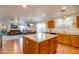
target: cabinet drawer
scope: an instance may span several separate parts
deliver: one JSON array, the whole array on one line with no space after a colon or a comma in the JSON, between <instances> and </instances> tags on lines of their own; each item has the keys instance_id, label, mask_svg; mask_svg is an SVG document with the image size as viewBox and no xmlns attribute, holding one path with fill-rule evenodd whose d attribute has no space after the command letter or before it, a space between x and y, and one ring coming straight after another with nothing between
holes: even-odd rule
<instances>
[{"instance_id":1,"label":"cabinet drawer","mask_svg":"<svg viewBox=\"0 0 79 59\"><path fill-rule=\"evenodd\" d=\"M79 47L79 37L77 36L72 36L71 41L71 45L77 47Z\"/></svg>"},{"instance_id":2,"label":"cabinet drawer","mask_svg":"<svg viewBox=\"0 0 79 59\"><path fill-rule=\"evenodd\" d=\"M68 37L64 37L63 39L63 43L69 45L70 45L70 39Z\"/></svg>"},{"instance_id":3,"label":"cabinet drawer","mask_svg":"<svg viewBox=\"0 0 79 59\"><path fill-rule=\"evenodd\" d=\"M79 43L72 43L71 45L75 47L79 47Z\"/></svg>"},{"instance_id":4,"label":"cabinet drawer","mask_svg":"<svg viewBox=\"0 0 79 59\"><path fill-rule=\"evenodd\" d=\"M58 42L63 42L63 38L58 38L58 40L57 38Z\"/></svg>"},{"instance_id":5,"label":"cabinet drawer","mask_svg":"<svg viewBox=\"0 0 79 59\"><path fill-rule=\"evenodd\" d=\"M49 45L47 44L42 47L40 47L40 54L48 54L49 52Z\"/></svg>"},{"instance_id":6,"label":"cabinet drawer","mask_svg":"<svg viewBox=\"0 0 79 59\"><path fill-rule=\"evenodd\" d=\"M63 41L63 36L62 35L58 35L57 40L58 42L62 43Z\"/></svg>"},{"instance_id":7,"label":"cabinet drawer","mask_svg":"<svg viewBox=\"0 0 79 59\"><path fill-rule=\"evenodd\" d=\"M40 43L40 47L44 46L44 45L48 44L49 41L47 40L45 41L44 41Z\"/></svg>"},{"instance_id":8,"label":"cabinet drawer","mask_svg":"<svg viewBox=\"0 0 79 59\"><path fill-rule=\"evenodd\" d=\"M73 37L72 39L71 37L71 42L74 43L75 42L79 42L79 38Z\"/></svg>"}]
</instances>

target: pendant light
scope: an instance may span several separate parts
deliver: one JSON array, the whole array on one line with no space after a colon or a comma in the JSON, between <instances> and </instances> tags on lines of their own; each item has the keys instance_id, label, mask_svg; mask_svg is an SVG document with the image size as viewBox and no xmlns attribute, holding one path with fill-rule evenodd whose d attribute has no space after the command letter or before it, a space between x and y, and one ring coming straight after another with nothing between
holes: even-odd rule
<instances>
[{"instance_id":1,"label":"pendant light","mask_svg":"<svg viewBox=\"0 0 79 59\"><path fill-rule=\"evenodd\" d=\"M30 26L33 26L33 20L32 22L33 19L31 17L31 21Z\"/></svg>"},{"instance_id":2,"label":"pendant light","mask_svg":"<svg viewBox=\"0 0 79 59\"><path fill-rule=\"evenodd\" d=\"M22 5L23 8L26 8L28 6L26 5Z\"/></svg>"},{"instance_id":3,"label":"pendant light","mask_svg":"<svg viewBox=\"0 0 79 59\"><path fill-rule=\"evenodd\" d=\"M66 11L66 7L64 5L61 10L61 17L64 21L67 17L65 14L67 13L65 13Z\"/></svg>"}]
</instances>

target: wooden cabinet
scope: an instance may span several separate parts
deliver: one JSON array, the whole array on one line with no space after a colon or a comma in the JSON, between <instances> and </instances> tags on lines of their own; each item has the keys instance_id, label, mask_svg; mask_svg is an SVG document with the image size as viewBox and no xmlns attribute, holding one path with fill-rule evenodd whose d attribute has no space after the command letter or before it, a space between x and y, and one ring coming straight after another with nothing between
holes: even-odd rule
<instances>
[{"instance_id":1,"label":"wooden cabinet","mask_svg":"<svg viewBox=\"0 0 79 59\"><path fill-rule=\"evenodd\" d=\"M41 47L40 48L40 54L48 54L49 52L49 45L47 44Z\"/></svg>"},{"instance_id":2,"label":"wooden cabinet","mask_svg":"<svg viewBox=\"0 0 79 59\"><path fill-rule=\"evenodd\" d=\"M70 35L63 35L63 43L69 45L70 45Z\"/></svg>"},{"instance_id":3,"label":"wooden cabinet","mask_svg":"<svg viewBox=\"0 0 79 59\"><path fill-rule=\"evenodd\" d=\"M52 38L49 39L39 43L32 40L28 38L24 37L23 42L23 53L26 54L45 54L54 53L56 51L57 45L57 41L56 37Z\"/></svg>"},{"instance_id":4,"label":"wooden cabinet","mask_svg":"<svg viewBox=\"0 0 79 59\"><path fill-rule=\"evenodd\" d=\"M68 45L70 45L70 35L66 34L58 34L58 42L61 43Z\"/></svg>"},{"instance_id":5,"label":"wooden cabinet","mask_svg":"<svg viewBox=\"0 0 79 59\"><path fill-rule=\"evenodd\" d=\"M79 28L79 16L76 16L76 27Z\"/></svg>"},{"instance_id":6,"label":"wooden cabinet","mask_svg":"<svg viewBox=\"0 0 79 59\"><path fill-rule=\"evenodd\" d=\"M53 20L49 20L48 23L48 28L55 28L55 21Z\"/></svg>"},{"instance_id":7,"label":"wooden cabinet","mask_svg":"<svg viewBox=\"0 0 79 59\"><path fill-rule=\"evenodd\" d=\"M58 33L58 37L57 38L59 43L62 43L63 41L63 36L59 34Z\"/></svg>"},{"instance_id":8,"label":"wooden cabinet","mask_svg":"<svg viewBox=\"0 0 79 59\"><path fill-rule=\"evenodd\" d=\"M57 37L53 38L55 39L55 45L54 48L55 46L55 50L56 52L58 42L57 41Z\"/></svg>"},{"instance_id":9,"label":"wooden cabinet","mask_svg":"<svg viewBox=\"0 0 79 59\"><path fill-rule=\"evenodd\" d=\"M79 35L66 34L58 34L58 38L57 39L59 43L61 43L72 46L77 47L79 47Z\"/></svg>"},{"instance_id":10,"label":"wooden cabinet","mask_svg":"<svg viewBox=\"0 0 79 59\"><path fill-rule=\"evenodd\" d=\"M49 53L54 53L55 51L55 40L52 40L51 38L49 45Z\"/></svg>"},{"instance_id":11,"label":"wooden cabinet","mask_svg":"<svg viewBox=\"0 0 79 59\"><path fill-rule=\"evenodd\" d=\"M48 54L49 52L49 40L48 40L41 42L39 45L39 53L42 54Z\"/></svg>"},{"instance_id":12,"label":"wooden cabinet","mask_svg":"<svg viewBox=\"0 0 79 59\"><path fill-rule=\"evenodd\" d=\"M75 35L72 35L70 41L71 39L71 45L75 47L79 47L79 36Z\"/></svg>"},{"instance_id":13,"label":"wooden cabinet","mask_svg":"<svg viewBox=\"0 0 79 59\"><path fill-rule=\"evenodd\" d=\"M29 47L28 42L28 38L26 41L24 37L23 44L23 53L29 54L27 53L29 53L28 50L28 45ZM25 48L24 49L24 47L25 47Z\"/></svg>"},{"instance_id":14,"label":"wooden cabinet","mask_svg":"<svg viewBox=\"0 0 79 59\"><path fill-rule=\"evenodd\" d=\"M34 41L33 41L28 38L24 38L23 41L23 53L26 54L34 54L32 53L36 54L39 53L39 44Z\"/></svg>"},{"instance_id":15,"label":"wooden cabinet","mask_svg":"<svg viewBox=\"0 0 79 59\"><path fill-rule=\"evenodd\" d=\"M49 43L49 40L45 40L47 41L44 41L40 43L40 47L41 47Z\"/></svg>"},{"instance_id":16,"label":"wooden cabinet","mask_svg":"<svg viewBox=\"0 0 79 59\"><path fill-rule=\"evenodd\" d=\"M41 47L40 45L40 54L50 54L55 52L57 47L57 39L55 38L53 38L47 41L49 42ZM43 43L43 42L42 41L42 43ZM44 43L45 43L45 42L44 41Z\"/></svg>"}]
</instances>

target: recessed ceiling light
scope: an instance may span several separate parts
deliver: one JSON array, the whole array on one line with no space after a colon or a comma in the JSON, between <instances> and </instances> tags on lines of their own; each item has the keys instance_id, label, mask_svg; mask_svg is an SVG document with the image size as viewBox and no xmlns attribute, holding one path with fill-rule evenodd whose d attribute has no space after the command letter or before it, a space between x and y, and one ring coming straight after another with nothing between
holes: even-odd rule
<instances>
[{"instance_id":1,"label":"recessed ceiling light","mask_svg":"<svg viewBox=\"0 0 79 59\"><path fill-rule=\"evenodd\" d=\"M32 22L30 25L31 26L33 26Z\"/></svg>"},{"instance_id":2,"label":"recessed ceiling light","mask_svg":"<svg viewBox=\"0 0 79 59\"><path fill-rule=\"evenodd\" d=\"M43 16L46 16L44 13Z\"/></svg>"},{"instance_id":3,"label":"recessed ceiling light","mask_svg":"<svg viewBox=\"0 0 79 59\"><path fill-rule=\"evenodd\" d=\"M66 11L66 7L64 7L66 6L62 7L61 12L65 12Z\"/></svg>"},{"instance_id":4,"label":"recessed ceiling light","mask_svg":"<svg viewBox=\"0 0 79 59\"><path fill-rule=\"evenodd\" d=\"M26 8L27 6L26 5L22 5L22 7Z\"/></svg>"},{"instance_id":5,"label":"recessed ceiling light","mask_svg":"<svg viewBox=\"0 0 79 59\"><path fill-rule=\"evenodd\" d=\"M66 10L66 9L65 5L63 8L62 6L62 10Z\"/></svg>"},{"instance_id":6,"label":"recessed ceiling light","mask_svg":"<svg viewBox=\"0 0 79 59\"><path fill-rule=\"evenodd\" d=\"M15 19L15 23L16 22L19 20Z\"/></svg>"}]
</instances>

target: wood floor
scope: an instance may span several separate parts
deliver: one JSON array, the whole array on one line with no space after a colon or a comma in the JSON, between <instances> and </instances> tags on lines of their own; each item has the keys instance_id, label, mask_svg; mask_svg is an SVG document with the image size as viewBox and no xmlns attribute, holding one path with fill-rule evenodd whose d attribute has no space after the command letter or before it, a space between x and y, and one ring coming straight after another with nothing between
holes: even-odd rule
<instances>
[{"instance_id":1,"label":"wood floor","mask_svg":"<svg viewBox=\"0 0 79 59\"><path fill-rule=\"evenodd\" d=\"M79 48L77 48L70 46L59 43L58 42L57 50L56 54L79 54Z\"/></svg>"},{"instance_id":2,"label":"wood floor","mask_svg":"<svg viewBox=\"0 0 79 59\"><path fill-rule=\"evenodd\" d=\"M24 39L21 38L19 39L14 39L10 40L12 39L8 40L3 40L2 43L2 50L0 50L0 53L5 54L22 54L22 40Z\"/></svg>"},{"instance_id":3,"label":"wood floor","mask_svg":"<svg viewBox=\"0 0 79 59\"><path fill-rule=\"evenodd\" d=\"M3 40L2 45L2 49L0 49L0 54L23 54L22 51L22 41L23 39L21 37L20 39L16 39L12 40L14 39L10 40ZM65 45L58 43L57 48L56 54L79 54L79 48L77 48Z\"/></svg>"}]
</instances>

